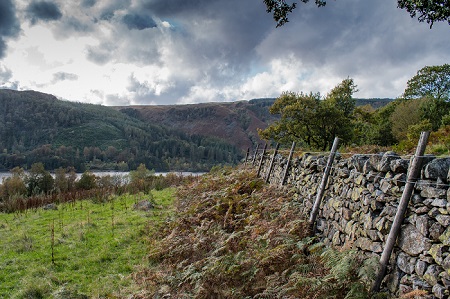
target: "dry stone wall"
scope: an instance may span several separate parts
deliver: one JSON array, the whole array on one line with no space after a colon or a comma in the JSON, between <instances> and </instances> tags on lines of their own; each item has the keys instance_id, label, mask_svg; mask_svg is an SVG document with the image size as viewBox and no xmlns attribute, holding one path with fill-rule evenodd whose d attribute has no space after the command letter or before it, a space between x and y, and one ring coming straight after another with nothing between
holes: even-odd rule
<instances>
[{"instance_id":1,"label":"dry stone wall","mask_svg":"<svg viewBox=\"0 0 450 299\"><path fill-rule=\"evenodd\" d=\"M410 159L404 159L392 151L375 155L357 155L344 159L338 155L335 160L317 219L317 234L326 244L338 246L349 246L357 249L363 254L381 256L393 220L406 182ZM416 289L425 290L429 293L428 298L449 298L450 280L450 256L449 252L450 242L450 158L436 158L432 156L426 156L422 164L421 177L416 183L399 237L395 246L382 287L397 297ZM310 212L327 162L328 156L306 155L296 158L290 162L284 186L293 190L294 198L302 207L307 216ZM267 154L263 160L260 175L271 183L280 185L287 166L287 158L282 155L275 155L272 173L267 177L271 156ZM260 155L255 161L261 160Z\"/></svg>"}]
</instances>

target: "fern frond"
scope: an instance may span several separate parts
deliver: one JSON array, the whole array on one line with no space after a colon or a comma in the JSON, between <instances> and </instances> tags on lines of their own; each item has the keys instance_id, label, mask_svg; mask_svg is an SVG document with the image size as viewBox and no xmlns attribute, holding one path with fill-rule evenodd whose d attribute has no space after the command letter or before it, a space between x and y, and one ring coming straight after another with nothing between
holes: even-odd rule
<instances>
[{"instance_id":1,"label":"fern frond","mask_svg":"<svg viewBox=\"0 0 450 299\"><path fill-rule=\"evenodd\" d=\"M356 282L352 284L350 289L348 293L346 295L344 299L366 299L371 298L367 289L363 284L359 282Z\"/></svg>"},{"instance_id":2,"label":"fern frond","mask_svg":"<svg viewBox=\"0 0 450 299\"><path fill-rule=\"evenodd\" d=\"M380 267L379 258L375 256L364 260L363 264L360 268L358 272L358 277L363 281L370 283L374 281L375 280Z\"/></svg>"}]
</instances>

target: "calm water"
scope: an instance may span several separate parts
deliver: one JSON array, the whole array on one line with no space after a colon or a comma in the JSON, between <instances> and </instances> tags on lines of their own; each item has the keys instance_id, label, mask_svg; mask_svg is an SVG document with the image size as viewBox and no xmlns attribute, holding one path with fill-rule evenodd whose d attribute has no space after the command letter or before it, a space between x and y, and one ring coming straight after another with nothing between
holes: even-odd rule
<instances>
[{"instance_id":1,"label":"calm water","mask_svg":"<svg viewBox=\"0 0 450 299\"><path fill-rule=\"evenodd\" d=\"M108 175L115 176L125 177L129 175L129 172L91 172L95 175L99 177ZM204 174L206 173L188 172L174 172L172 173L179 174L180 174L184 176L194 175L195 176L199 176ZM3 179L11 176L11 173L7 172L0 172L0 184L3 180ZM164 176L172 172L156 172L155 175L160 175ZM82 174L83 173L77 173L77 177L80 178Z\"/></svg>"}]
</instances>

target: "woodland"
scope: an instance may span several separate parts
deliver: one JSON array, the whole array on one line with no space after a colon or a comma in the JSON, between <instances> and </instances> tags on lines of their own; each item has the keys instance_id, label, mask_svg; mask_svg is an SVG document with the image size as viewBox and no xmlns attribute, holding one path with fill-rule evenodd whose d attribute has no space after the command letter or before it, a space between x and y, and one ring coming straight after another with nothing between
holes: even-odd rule
<instances>
[{"instance_id":1,"label":"woodland","mask_svg":"<svg viewBox=\"0 0 450 299\"><path fill-rule=\"evenodd\" d=\"M213 137L186 134L180 131L143 121L109 107L96 105L63 101L51 95L30 91L0 90L0 170L9 170L15 167L30 168L32 164L40 162L49 170L72 167L78 172L83 172L87 169L94 170L113 170L126 171L135 169L142 163L150 169L161 171L175 170L204 171L217 164L236 164L242 157L241 151L226 142Z\"/></svg>"},{"instance_id":2,"label":"woodland","mask_svg":"<svg viewBox=\"0 0 450 299\"><path fill-rule=\"evenodd\" d=\"M400 153L409 153L413 150L422 131L431 131L429 151L434 154L441 155L448 155L450 148L450 83L450 64L445 64L440 66L426 66L421 69L407 82L405 90L402 96L382 107L375 109L369 105L357 106L353 95L357 90L357 86L352 78L345 79L335 87L325 96L313 92L305 93L285 92L278 98L270 108L270 112L281 117L259 134L264 138L273 140L287 146L295 140L300 147L325 151L330 148L335 136L339 137L344 146L365 151L372 149L377 150L381 148L392 149Z\"/></svg>"}]
</instances>

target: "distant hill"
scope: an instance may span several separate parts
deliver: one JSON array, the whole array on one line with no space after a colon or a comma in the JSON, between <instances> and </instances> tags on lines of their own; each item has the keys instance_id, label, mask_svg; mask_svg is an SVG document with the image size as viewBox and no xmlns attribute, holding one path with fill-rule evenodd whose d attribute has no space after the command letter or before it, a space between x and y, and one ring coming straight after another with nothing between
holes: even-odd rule
<instances>
[{"instance_id":1,"label":"distant hill","mask_svg":"<svg viewBox=\"0 0 450 299\"><path fill-rule=\"evenodd\" d=\"M396 99L386 98L370 98L366 99L360 98L356 98L356 106L359 106L370 105L375 109L381 108L382 107L386 105L395 100Z\"/></svg>"},{"instance_id":2,"label":"distant hill","mask_svg":"<svg viewBox=\"0 0 450 299\"><path fill-rule=\"evenodd\" d=\"M114 108L130 116L147 123L157 124L189 134L215 137L220 139L235 146L243 151L261 141L256 130L266 128L268 124L279 118L270 114L268 109L276 99L255 99L249 101L210 103L206 103L183 105L137 106L115 107Z\"/></svg>"},{"instance_id":3,"label":"distant hill","mask_svg":"<svg viewBox=\"0 0 450 299\"><path fill-rule=\"evenodd\" d=\"M151 124L160 124L173 129L181 131L187 134L195 134L205 136L211 136L219 138L237 147L243 151L254 146L261 141L257 133L257 129L264 129L269 124L280 118L269 113L269 109L275 101L275 98L262 98L248 101L192 104L186 105L163 105L123 106L114 108L130 116ZM372 99L356 99L356 105L360 106L369 104L376 109L385 105L394 99L386 99L374 98Z\"/></svg>"},{"instance_id":4,"label":"distant hill","mask_svg":"<svg viewBox=\"0 0 450 299\"><path fill-rule=\"evenodd\" d=\"M64 167L73 166L79 171L87 169L105 170L110 169L121 170L134 169L141 163L146 164L147 168L159 171L172 170L207 170L215 164L235 164L242 158L248 148L253 148L260 140L257 131L265 128L279 117L269 114L269 108L274 102L276 98L266 98L235 102L207 103L183 105L109 107L98 105L62 101L51 95L33 91L19 91L0 89L0 170L7 170L17 166L27 168L36 162L43 162L48 170ZM376 108L386 105L392 99L357 99L357 105L369 104Z\"/></svg>"},{"instance_id":5,"label":"distant hill","mask_svg":"<svg viewBox=\"0 0 450 299\"><path fill-rule=\"evenodd\" d=\"M32 91L16 91L2 89L0 93L0 169L7 170L17 166L28 168L33 163L42 161L49 170L61 167L75 166L78 171L83 171L87 168L94 169L116 169L121 170L134 169L141 163L145 163L148 168L162 171L167 170L207 170L215 164L235 164L243 157L243 153L237 148L217 138L192 134L186 134L175 128L168 128L158 123L145 122L112 108L103 106L62 101L51 95Z\"/></svg>"}]
</instances>

